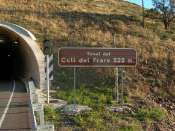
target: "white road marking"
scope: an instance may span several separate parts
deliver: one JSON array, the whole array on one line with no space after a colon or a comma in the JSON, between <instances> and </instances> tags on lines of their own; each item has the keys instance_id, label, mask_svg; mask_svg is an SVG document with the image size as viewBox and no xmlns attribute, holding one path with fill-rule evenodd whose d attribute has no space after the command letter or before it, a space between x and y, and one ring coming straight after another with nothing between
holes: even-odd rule
<instances>
[{"instance_id":1,"label":"white road marking","mask_svg":"<svg viewBox=\"0 0 175 131\"><path fill-rule=\"evenodd\" d=\"M13 83L13 89L8 102L5 109L3 114L1 118L0 119L0 127L1 129L2 125L7 113L12 100L15 89L15 80Z\"/></svg>"}]
</instances>

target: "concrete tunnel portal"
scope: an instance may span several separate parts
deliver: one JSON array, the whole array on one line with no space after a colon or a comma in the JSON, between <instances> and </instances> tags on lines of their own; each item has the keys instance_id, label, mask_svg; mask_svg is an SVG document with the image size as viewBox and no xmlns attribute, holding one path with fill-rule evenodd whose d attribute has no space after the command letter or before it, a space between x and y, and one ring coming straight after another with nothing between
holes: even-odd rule
<instances>
[{"instance_id":1,"label":"concrete tunnel portal","mask_svg":"<svg viewBox=\"0 0 175 131\"><path fill-rule=\"evenodd\" d=\"M19 26L14 24L8 23L0 23L0 80L22 80L24 81L33 80L37 87L40 88L44 88L45 82L45 78L44 59L44 55L40 48L36 42L36 39L32 33L22 27Z\"/></svg>"}]
</instances>

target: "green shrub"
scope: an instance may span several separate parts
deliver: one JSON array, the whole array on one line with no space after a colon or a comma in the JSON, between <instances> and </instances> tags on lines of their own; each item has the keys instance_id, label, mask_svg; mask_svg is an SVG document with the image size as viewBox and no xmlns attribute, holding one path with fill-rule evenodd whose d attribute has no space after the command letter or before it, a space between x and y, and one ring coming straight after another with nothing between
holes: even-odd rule
<instances>
[{"instance_id":1,"label":"green shrub","mask_svg":"<svg viewBox=\"0 0 175 131\"><path fill-rule=\"evenodd\" d=\"M64 91L59 90L58 92L57 90L57 95L56 93L57 98L65 100L67 100L67 93Z\"/></svg>"},{"instance_id":2,"label":"green shrub","mask_svg":"<svg viewBox=\"0 0 175 131\"><path fill-rule=\"evenodd\" d=\"M168 38L168 34L166 33L161 33L160 35L160 39L163 40L169 39Z\"/></svg>"},{"instance_id":3,"label":"green shrub","mask_svg":"<svg viewBox=\"0 0 175 131\"><path fill-rule=\"evenodd\" d=\"M148 121L146 122L155 120L159 121L162 120L165 116L165 111L162 109L158 107L151 107L153 108L149 107L150 108L145 107L144 108L140 108L137 113L136 116L137 119L141 121Z\"/></svg>"},{"instance_id":4,"label":"green shrub","mask_svg":"<svg viewBox=\"0 0 175 131\"><path fill-rule=\"evenodd\" d=\"M140 129L138 125L134 124L128 124L130 125L126 125L119 127L119 131L140 131Z\"/></svg>"},{"instance_id":5,"label":"green shrub","mask_svg":"<svg viewBox=\"0 0 175 131\"><path fill-rule=\"evenodd\" d=\"M45 120L48 121L53 122L57 122L55 121L59 120L59 116L58 113L51 107L47 106L45 107L44 108Z\"/></svg>"},{"instance_id":6,"label":"green shrub","mask_svg":"<svg viewBox=\"0 0 175 131\"><path fill-rule=\"evenodd\" d=\"M88 128L86 127L90 128L103 129L104 127L104 121L102 117L101 116L100 112L94 111L91 112L78 115L73 118L75 123L76 123L76 125L80 126L86 128L84 127Z\"/></svg>"},{"instance_id":7,"label":"green shrub","mask_svg":"<svg viewBox=\"0 0 175 131\"><path fill-rule=\"evenodd\" d=\"M175 34L172 35L172 40L175 41Z\"/></svg>"},{"instance_id":8,"label":"green shrub","mask_svg":"<svg viewBox=\"0 0 175 131\"><path fill-rule=\"evenodd\" d=\"M162 120L164 117L165 119L165 111L163 109L159 108L153 108L150 110L149 117L152 119L161 121L159 120Z\"/></svg>"},{"instance_id":9,"label":"green shrub","mask_svg":"<svg viewBox=\"0 0 175 131\"><path fill-rule=\"evenodd\" d=\"M161 40L166 40L171 38L172 37L172 33L168 32L161 32L160 35L159 35Z\"/></svg>"},{"instance_id":10,"label":"green shrub","mask_svg":"<svg viewBox=\"0 0 175 131\"><path fill-rule=\"evenodd\" d=\"M84 86L86 85L80 85L80 88L77 88L75 93L73 90L74 89L58 90L56 95L57 97L57 98L65 100L70 104L74 102L75 100L77 104L87 105L93 107L96 105L100 107L106 105L106 104L111 105L112 103L112 98L111 93L106 93L106 91L103 92L103 93L96 90L97 89L91 88L91 89L87 87Z\"/></svg>"}]
</instances>

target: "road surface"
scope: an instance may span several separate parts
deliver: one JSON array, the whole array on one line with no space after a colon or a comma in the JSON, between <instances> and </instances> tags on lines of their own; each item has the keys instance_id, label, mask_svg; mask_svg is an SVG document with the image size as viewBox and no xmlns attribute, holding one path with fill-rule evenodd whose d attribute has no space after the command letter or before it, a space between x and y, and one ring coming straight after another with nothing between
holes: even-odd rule
<instances>
[{"instance_id":1,"label":"road surface","mask_svg":"<svg viewBox=\"0 0 175 131\"><path fill-rule=\"evenodd\" d=\"M31 111L29 107L30 100L29 98L29 94L26 92L24 84L20 83L22 82L8 81L2 81L4 82L0 82L0 131L7 131L5 130L12 131L30 131L32 127L32 115Z\"/></svg>"}]
</instances>

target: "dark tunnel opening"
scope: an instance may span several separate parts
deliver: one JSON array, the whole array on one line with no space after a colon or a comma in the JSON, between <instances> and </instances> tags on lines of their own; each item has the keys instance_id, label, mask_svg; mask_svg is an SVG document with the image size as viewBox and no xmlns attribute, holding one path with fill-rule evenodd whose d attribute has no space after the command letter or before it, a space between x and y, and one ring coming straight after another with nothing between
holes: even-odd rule
<instances>
[{"instance_id":1,"label":"dark tunnel opening","mask_svg":"<svg viewBox=\"0 0 175 131\"><path fill-rule=\"evenodd\" d=\"M23 55L21 50L22 48L18 41L13 41L15 40L9 39L11 38L7 36L9 35L0 34L0 61L1 59L0 66L0 80L17 80L22 79L20 78L24 75L25 69L25 65Z\"/></svg>"},{"instance_id":2,"label":"dark tunnel opening","mask_svg":"<svg viewBox=\"0 0 175 131\"><path fill-rule=\"evenodd\" d=\"M0 75L0 83L3 82L8 82L14 80L22 82L26 84L30 81L34 81L33 82L37 88L45 88L45 75L44 68L45 70L44 59L44 55L39 45L37 44L36 39L32 34L23 28L19 26L11 24L0 24Z\"/></svg>"}]
</instances>

